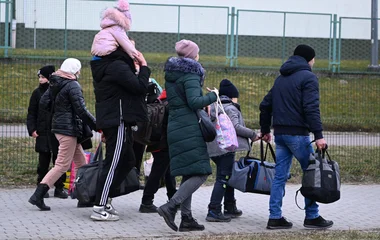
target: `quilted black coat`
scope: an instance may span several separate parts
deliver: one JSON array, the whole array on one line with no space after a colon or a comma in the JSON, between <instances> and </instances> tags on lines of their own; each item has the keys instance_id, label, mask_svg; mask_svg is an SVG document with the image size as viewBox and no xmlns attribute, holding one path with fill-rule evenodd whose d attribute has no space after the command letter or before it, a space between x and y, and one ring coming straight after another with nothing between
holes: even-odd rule
<instances>
[{"instance_id":1,"label":"quilted black coat","mask_svg":"<svg viewBox=\"0 0 380 240\"><path fill-rule=\"evenodd\" d=\"M46 111L50 111L52 101L54 100L54 106L52 122L52 132L56 134L61 134L69 136L81 137L83 132L83 122L87 124L92 130L96 130L96 121L93 115L87 110L80 85L78 81L64 78L57 75L52 75L50 78L50 88L42 97L40 101L40 107Z\"/></svg>"}]
</instances>

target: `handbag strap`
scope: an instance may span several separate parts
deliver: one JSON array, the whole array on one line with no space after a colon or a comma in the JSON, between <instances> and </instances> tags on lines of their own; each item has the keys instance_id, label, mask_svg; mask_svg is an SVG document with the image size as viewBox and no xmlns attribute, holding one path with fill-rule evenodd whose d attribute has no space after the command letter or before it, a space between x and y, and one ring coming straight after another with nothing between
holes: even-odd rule
<instances>
[{"instance_id":1,"label":"handbag strap","mask_svg":"<svg viewBox=\"0 0 380 240\"><path fill-rule=\"evenodd\" d=\"M170 82L165 82L171 84L172 86L173 84L175 88L177 93L179 93L179 95L178 95L181 99L183 102L187 104L187 98L186 100L185 92L178 86L177 82L174 83Z\"/></svg>"},{"instance_id":2,"label":"handbag strap","mask_svg":"<svg viewBox=\"0 0 380 240\"><path fill-rule=\"evenodd\" d=\"M218 94L217 96L217 101L214 103L216 107L215 108L216 113L216 117L218 120L219 122L218 114L219 116L219 108L221 111L221 113L226 114L224 115L228 116L225 111L224 108L224 107Z\"/></svg>"},{"instance_id":3,"label":"handbag strap","mask_svg":"<svg viewBox=\"0 0 380 240\"><path fill-rule=\"evenodd\" d=\"M98 170L99 168L98 175L98 179L100 178L100 174L101 174L103 166L103 156L102 145L102 141L100 141L95 153L94 158L95 159L97 159L98 165Z\"/></svg>"}]
</instances>

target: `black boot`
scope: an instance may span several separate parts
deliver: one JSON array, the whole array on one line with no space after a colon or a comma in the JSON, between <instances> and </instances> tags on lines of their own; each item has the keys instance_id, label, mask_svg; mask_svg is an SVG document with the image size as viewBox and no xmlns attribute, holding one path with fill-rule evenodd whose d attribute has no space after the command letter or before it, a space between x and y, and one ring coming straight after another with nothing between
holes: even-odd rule
<instances>
[{"instance_id":1,"label":"black boot","mask_svg":"<svg viewBox=\"0 0 380 240\"><path fill-rule=\"evenodd\" d=\"M225 216L221 211L221 203L220 205L212 206L214 205L209 205L208 208L209 208L208 213L206 219L206 221L211 222L229 222L231 221L231 217L229 216Z\"/></svg>"},{"instance_id":2,"label":"black boot","mask_svg":"<svg viewBox=\"0 0 380 240\"><path fill-rule=\"evenodd\" d=\"M159 215L163 217L166 223L172 230L177 231L178 231L178 228L174 221L175 220L176 210L176 206L169 201L169 202L157 208L157 211Z\"/></svg>"},{"instance_id":3,"label":"black boot","mask_svg":"<svg viewBox=\"0 0 380 240\"><path fill-rule=\"evenodd\" d=\"M68 198L68 194L66 192L63 188L55 188L54 194L54 198L55 197L63 199L67 199Z\"/></svg>"},{"instance_id":4,"label":"black boot","mask_svg":"<svg viewBox=\"0 0 380 240\"><path fill-rule=\"evenodd\" d=\"M241 210L237 209L236 204L236 200L232 201L234 202L224 202L224 215L233 218L235 218L240 216L244 213Z\"/></svg>"},{"instance_id":5,"label":"black boot","mask_svg":"<svg viewBox=\"0 0 380 240\"><path fill-rule=\"evenodd\" d=\"M180 224L179 231L183 232L188 231L202 231L205 229L204 225L200 225L192 216L182 216L182 220Z\"/></svg>"},{"instance_id":6,"label":"black boot","mask_svg":"<svg viewBox=\"0 0 380 240\"><path fill-rule=\"evenodd\" d=\"M50 207L45 205L44 200L44 195L48 192L49 188L49 186L45 184L39 184L36 189L33 195L30 197L29 202L30 203L37 206L41 211L49 211L50 209Z\"/></svg>"},{"instance_id":7,"label":"black boot","mask_svg":"<svg viewBox=\"0 0 380 240\"><path fill-rule=\"evenodd\" d=\"M44 198L49 198L50 196L48 192L46 192L46 195L45 193Z\"/></svg>"}]
</instances>

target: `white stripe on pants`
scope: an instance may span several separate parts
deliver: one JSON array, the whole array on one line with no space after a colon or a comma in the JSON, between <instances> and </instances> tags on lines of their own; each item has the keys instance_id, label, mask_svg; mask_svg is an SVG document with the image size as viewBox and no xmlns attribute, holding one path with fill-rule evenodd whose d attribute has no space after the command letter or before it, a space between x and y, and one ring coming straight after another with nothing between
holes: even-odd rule
<instances>
[{"instance_id":1,"label":"white stripe on pants","mask_svg":"<svg viewBox=\"0 0 380 240\"><path fill-rule=\"evenodd\" d=\"M102 206L106 205L108 196L109 195L109 191L112 184L116 168L120 159L120 155L122 150L123 143L125 130L123 121L118 128L117 140L115 149L112 161L111 166L108 172L103 189L100 201L100 205Z\"/></svg>"}]
</instances>

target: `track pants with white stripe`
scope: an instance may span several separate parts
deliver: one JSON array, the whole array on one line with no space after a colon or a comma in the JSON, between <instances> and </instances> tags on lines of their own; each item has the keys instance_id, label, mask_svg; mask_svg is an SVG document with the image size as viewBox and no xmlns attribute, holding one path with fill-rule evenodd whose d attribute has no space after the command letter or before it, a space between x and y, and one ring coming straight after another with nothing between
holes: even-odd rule
<instances>
[{"instance_id":1,"label":"track pants with white stripe","mask_svg":"<svg viewBox=\"0 0 380 240\"><path fill-rule=\"evenodd\" d=\"M120 185L127 175L135 165L135 156L133 150L133 134L130 126L124 126L123 122L119 127L115 127L104 129L102 129L104 135L106 139L106 154L103 166L103 168L98 180L96 194L95 205L100 206L106 205L108 197L113 195L114 189Z\"/></svg>"}]
</instances>

